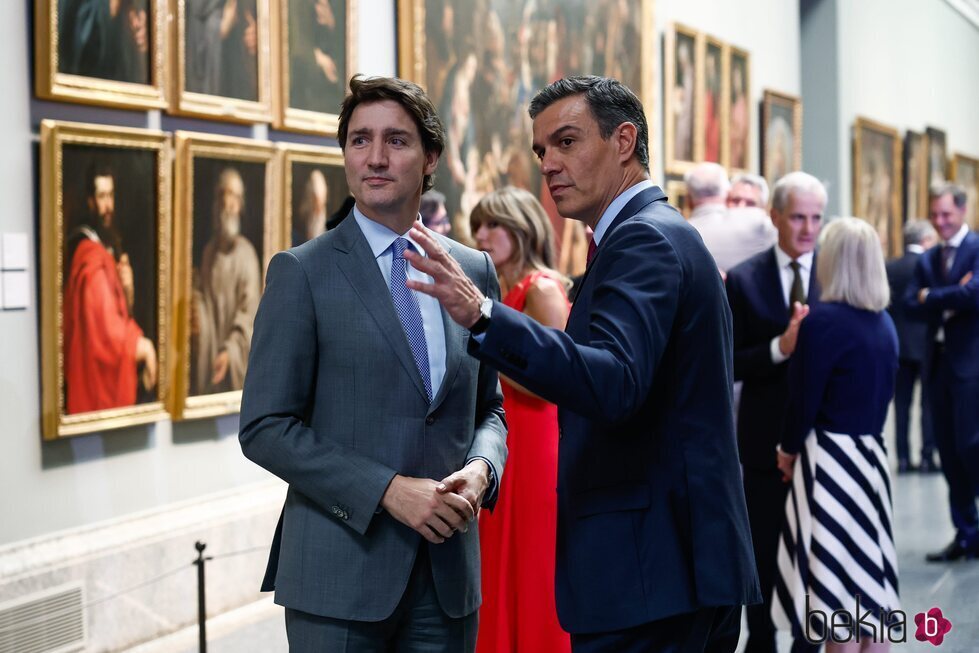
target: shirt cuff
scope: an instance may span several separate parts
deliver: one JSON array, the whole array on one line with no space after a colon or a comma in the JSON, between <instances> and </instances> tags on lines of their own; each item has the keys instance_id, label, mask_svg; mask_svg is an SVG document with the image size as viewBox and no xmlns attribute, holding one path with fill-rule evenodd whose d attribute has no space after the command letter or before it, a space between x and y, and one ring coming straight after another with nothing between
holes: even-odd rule
<instances>
[{"instance_id":1,"label":"shirt cuff","mask_svg":"<svg viewBox=\"0 0 979 653\"><path fill-rule=\"evenodd\" d=\"M486 463L489 471L489 484L485 493L484 494L484 503L495 495L497 485L497 481L493 465L487 458L480 456L476 456L466 461L466 465L475 460L481 460Z\"/></svg>"},{"instance_id":2,"label":"shirt cuff","mask_svg":"<svg viewBox=\"0 0 979 653\"><path fill-rule=\"evenodd\" d=\"M772 339L770 346L771 357L772 361L776 365L788 360L789 356L787 356L781 352L779 345L780 336L777 336Z\"/></svg>"}]
</instances>

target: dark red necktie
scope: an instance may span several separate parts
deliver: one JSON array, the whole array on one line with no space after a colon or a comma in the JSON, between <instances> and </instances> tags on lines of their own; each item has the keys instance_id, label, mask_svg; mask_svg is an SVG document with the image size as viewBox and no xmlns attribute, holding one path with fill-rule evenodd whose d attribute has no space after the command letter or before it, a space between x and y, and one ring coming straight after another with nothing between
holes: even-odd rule
<instances>
[{"instance_id":1,"label":"dark red necktie","mask_svg":"<svg viewBox=\"0 0 979 653\"><path fill-rule=\"evenodd\" d=\"M586 264L586 269L590 266L596 254L597 246L595 241L593 237L589 244L587 253Z\"/></svg>"}]
</instances>

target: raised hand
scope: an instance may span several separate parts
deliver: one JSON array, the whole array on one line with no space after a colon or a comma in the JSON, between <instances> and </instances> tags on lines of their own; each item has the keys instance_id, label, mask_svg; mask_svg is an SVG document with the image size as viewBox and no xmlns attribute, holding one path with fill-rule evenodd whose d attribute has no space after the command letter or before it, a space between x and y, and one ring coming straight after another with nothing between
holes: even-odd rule
<instances>
[{"instance_id":1,"label":"raised hand","mask_svg":"<svg viewBox=\"0 0 979 653\"><path fill-rule=\"evenodd\" d=\"M793 313L786 330L781 336L779 340L779 348L783 355L787 356L791 356L794 352L797 343L798 333L801 323L808 314L810 309L808 305L801 304L800 302L795 302L793 306Z\"/></svg>"},{"instance_id":2,"label":"raised hand","mask_svg":"<svg viewBox=\"0 0 979 653\"><path fill-rule=\"evenodd\" d=\"M447 253L427 231L415 225L410 232L412 239L426 252L427 258L410 250L406 251L404 256L414 268L432 277L433 283L421 282L409 279L406 283L407 287L435 297L454 321L466 328L471 327L480 317L479 306L485 297L462 269L458 262Z\"/></svg>"}]
</instances>

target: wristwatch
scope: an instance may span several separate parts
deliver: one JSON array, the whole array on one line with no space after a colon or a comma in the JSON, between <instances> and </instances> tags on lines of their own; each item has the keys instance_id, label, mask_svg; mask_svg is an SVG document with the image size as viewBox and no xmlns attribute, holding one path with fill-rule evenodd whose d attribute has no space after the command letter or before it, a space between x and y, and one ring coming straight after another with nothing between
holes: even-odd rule
<instances>
[{"instance_id":1,"label":"wristwatch","mask_svg":"<svg viewBox=\"0 0 979 653\"><path fill-rule=\"evenodd\" d=\"M490 321L493 304L493 300L488 297L484 297L484 299L480 302L479 307L480 316L474 324L469 329L471 334L478 335L486 331L489 325Z\"/></svg>"}]
</instances>

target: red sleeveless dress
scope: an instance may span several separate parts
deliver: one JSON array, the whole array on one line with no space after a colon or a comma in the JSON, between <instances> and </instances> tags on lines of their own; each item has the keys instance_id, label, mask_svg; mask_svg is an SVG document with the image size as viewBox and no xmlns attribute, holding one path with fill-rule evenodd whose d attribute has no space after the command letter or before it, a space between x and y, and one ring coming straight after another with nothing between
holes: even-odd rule
<instances>
[{"instance_id":1,"label":"red sleeveless dress","mask_svg":"<svg viewBox=\"0 0 979 653\"><path fill-rule=\"evenodd\" d=\"M557 406L520 392L501 379L508 427L507 447L509 451L501 483L499 499L492 513L481 511L479 524L481 545L483 602L480 611L476 653L570 653L570 637L558 624L555 605L556 487L557 481L558 433ZM506 294L503 304L522 312L528 290L545 273L537 271L527 275Z\"/></svg>"}]
</instances>

